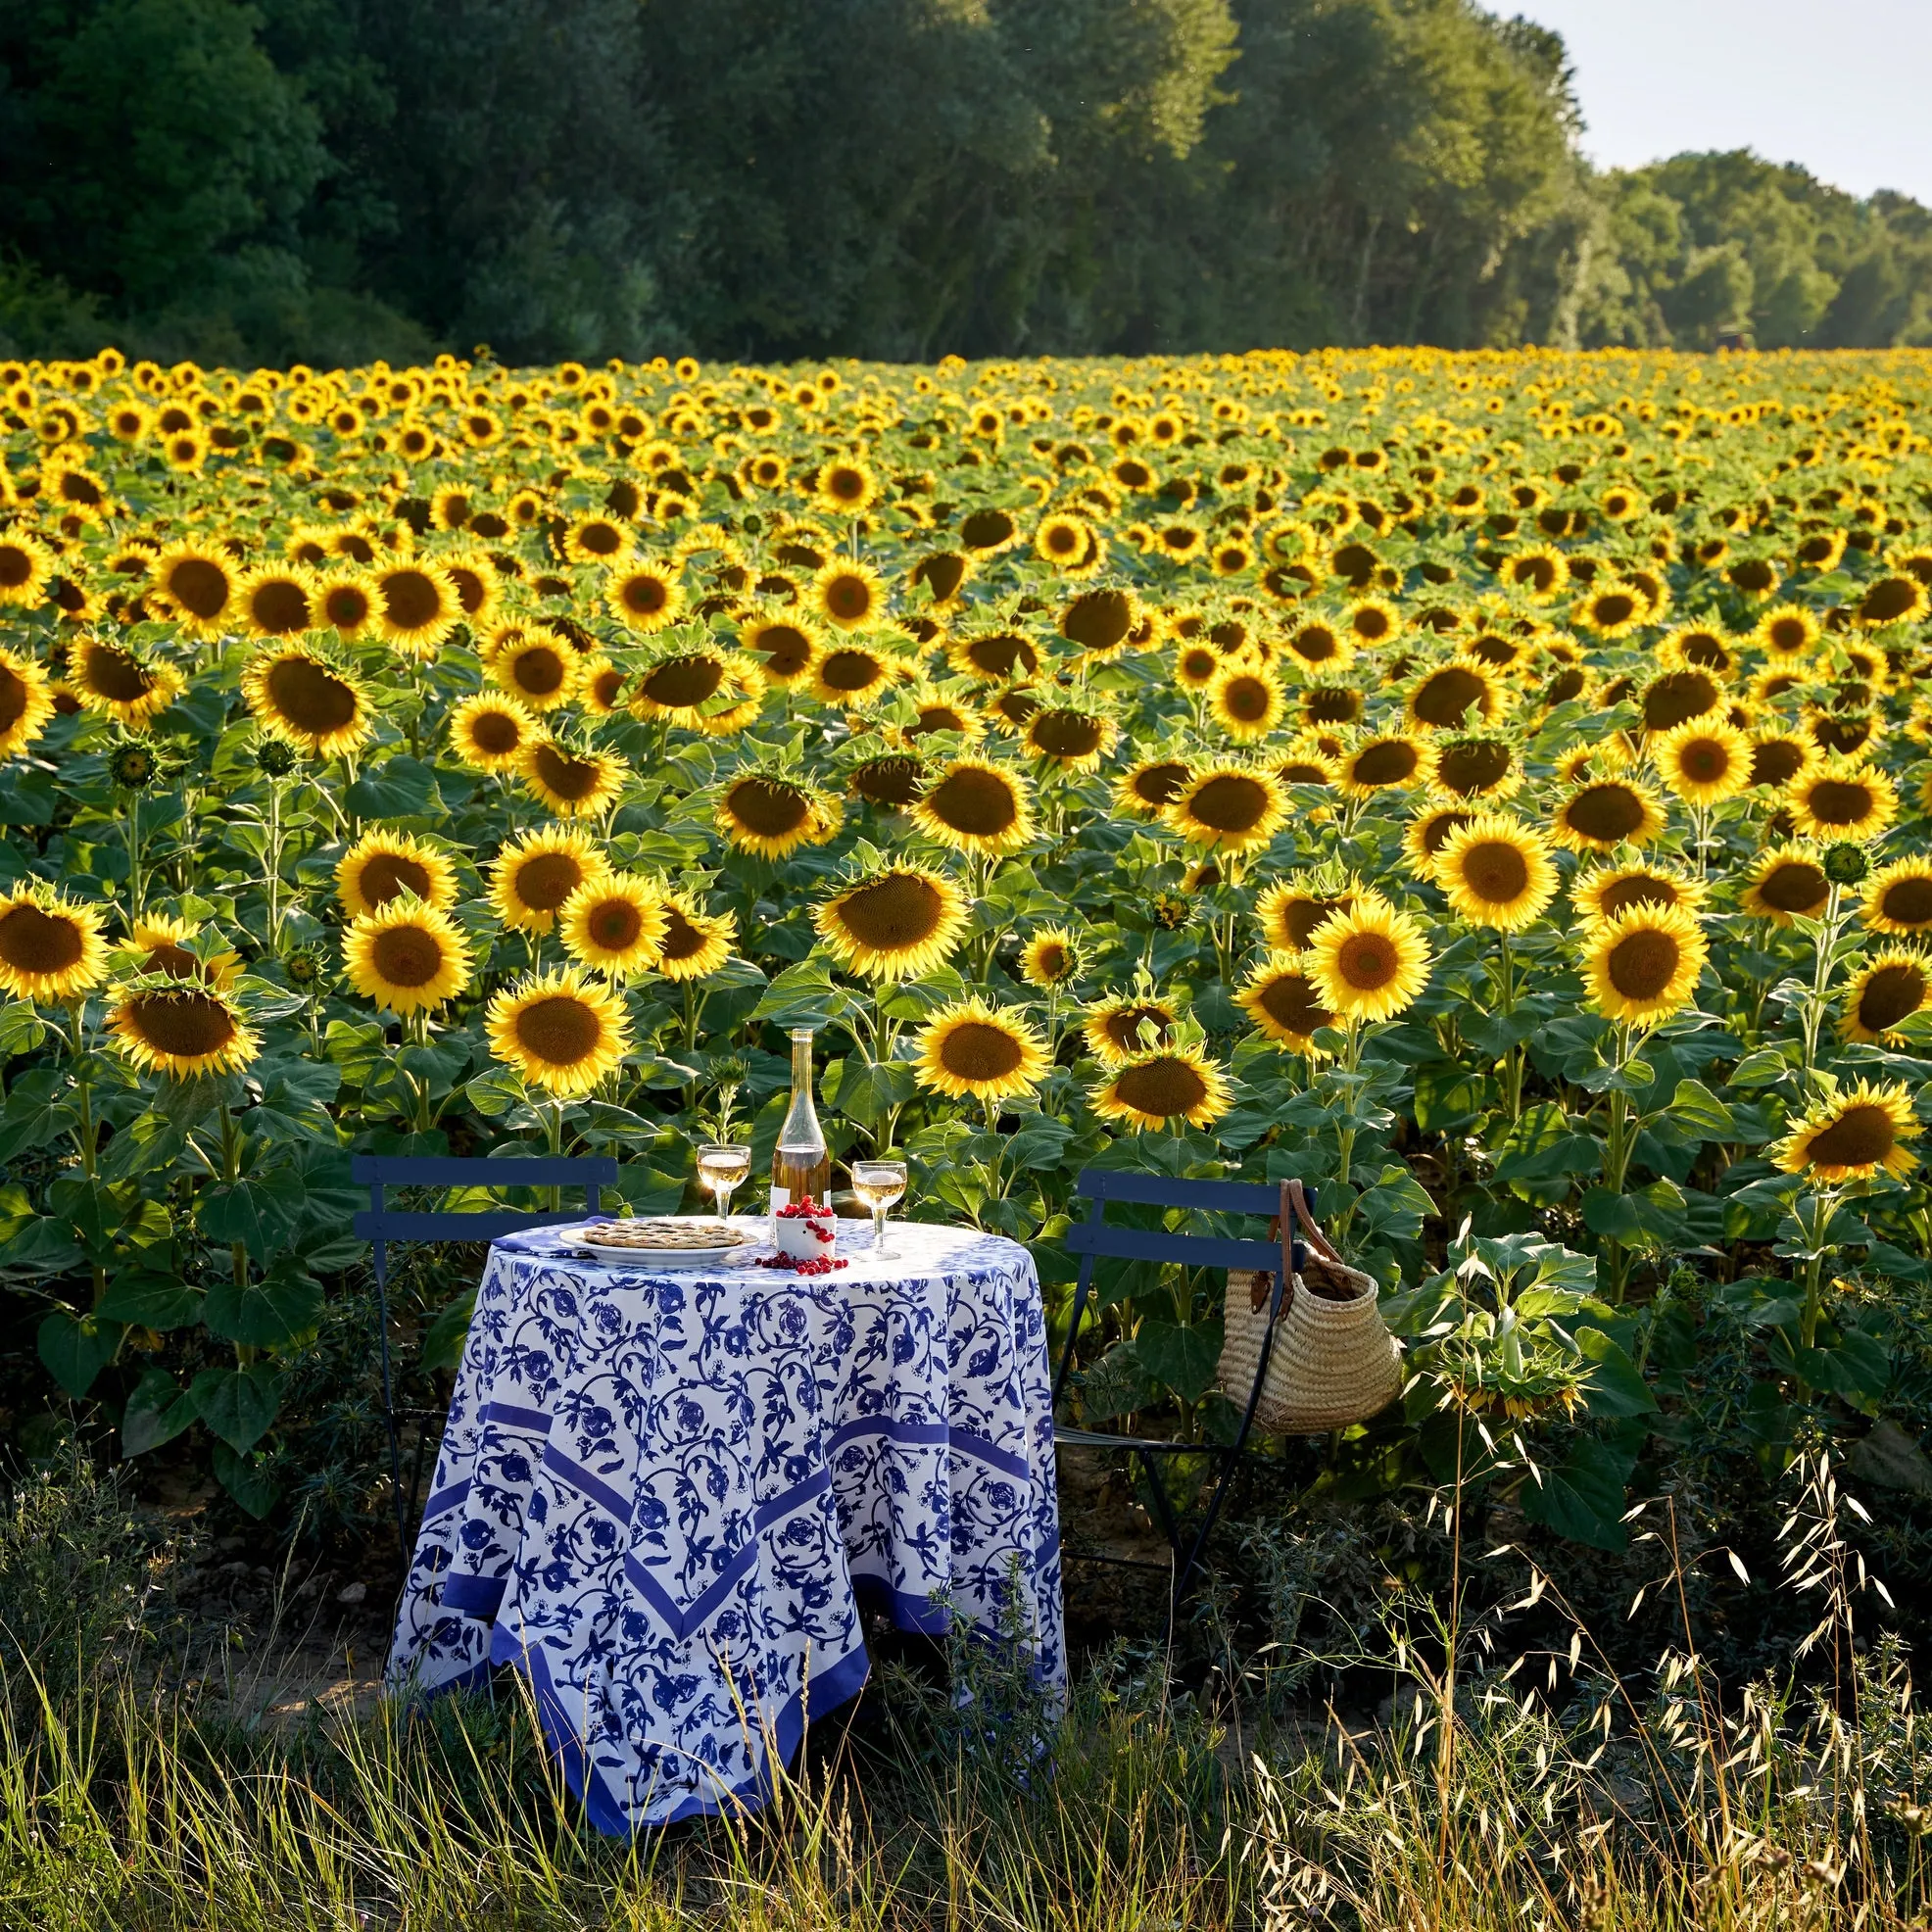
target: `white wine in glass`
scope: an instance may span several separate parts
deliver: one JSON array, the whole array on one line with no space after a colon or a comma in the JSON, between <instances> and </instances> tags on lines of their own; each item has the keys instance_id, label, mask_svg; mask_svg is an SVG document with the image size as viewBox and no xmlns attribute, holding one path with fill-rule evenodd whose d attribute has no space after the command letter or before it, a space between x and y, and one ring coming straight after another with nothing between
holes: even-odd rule
<instances>
[{"instance_id":1,"label":"white wine in glass","mask_svg":"<svg viewBox=\"0 0 1932 1932\"><path fill-rule=\"evenodd\" d=\"M698 1149L698 1172L700 1183L714 1194L720 1219L728 1217L730 1196L748 1177L750 1169L751 1151L749 1146L724 1143L705 1143Z\"/></svg>"},{"instance_id":2,"label":"white wine in glass","mask_svg":"<svg viewBox=\"0 0 1932 1932\"><path fill-rule=\"evenodd\" d=\"M907 1183L907 1167L903 1160L853 1161L850 1166L852 1192L860 1202L871 1210L874 1220L873 1255L879 1258L893 1258L896 1251L886 1247L886 1231L888 1211L904 1196Z\"/></svg>"}]
</instances>

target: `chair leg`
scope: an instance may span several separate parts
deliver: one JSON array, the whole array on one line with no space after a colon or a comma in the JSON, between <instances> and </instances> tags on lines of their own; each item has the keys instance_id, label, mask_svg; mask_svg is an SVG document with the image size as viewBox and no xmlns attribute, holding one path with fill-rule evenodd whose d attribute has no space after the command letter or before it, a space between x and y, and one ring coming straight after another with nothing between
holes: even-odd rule
<instances>
[{"instance_id":1,"label":"chair leg","mask_svg":"<svg viewBox=\"0 0 1932 1932\"><path fill-rule=\"evenodd\" d=\"M394 1399L388 1332L388 1308L386 1294L386 1254L379 1243L374 1258L383 1415L399 1541L399 1576L407 1582L411 1556L407 1524L407 1506L402 1485L400 1447Z\"/></svg>"}]
</instances>

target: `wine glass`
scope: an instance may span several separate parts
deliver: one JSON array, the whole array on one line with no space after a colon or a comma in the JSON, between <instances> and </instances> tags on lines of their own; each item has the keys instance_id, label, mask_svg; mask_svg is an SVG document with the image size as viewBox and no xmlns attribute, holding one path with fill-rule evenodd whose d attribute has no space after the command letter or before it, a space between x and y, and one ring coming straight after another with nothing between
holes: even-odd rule
<instances>
[{"instance_id":1,"label":"wine glass","mask_svg":"<svg viewBox=\"0 0 1932 1932\"><path fill-rule=\"evenodd\" d=\"M730 1196L749 1175L751 1152L749 1146L718 1142L702 1143L698 1150L698 1172L700 1182L713 1193L720 1219L728 1218Z\"/></svg>"},{"instance_id":2,"label":"wine glass","mask_svg":"<svg viewBox=\"0 0 1932 1932\"><path fill-rule=\"evenodd\" d=\"M902 1159L853 1161L850 1167L852 1190L858 1200L872 1211L874 1222L873 1253L876 1258L894 1258L897 1251L885 1246L888 1210L903 1196L907 1183L907 1166Z\"/></svg>"}]
</instances>

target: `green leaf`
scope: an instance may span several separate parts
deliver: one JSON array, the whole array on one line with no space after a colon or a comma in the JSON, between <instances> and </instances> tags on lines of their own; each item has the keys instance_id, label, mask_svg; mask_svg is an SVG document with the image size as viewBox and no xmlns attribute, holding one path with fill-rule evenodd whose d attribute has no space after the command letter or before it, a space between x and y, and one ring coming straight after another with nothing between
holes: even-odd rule
<instances>
[{"instance_id":1,"label":"green leaf","mask_svg":"<svg viewBox=\"0 0 1932 1932\"><path fill-rule=\"evenodd\" d=\"M477 1290L473 1285L458 1295L438 1314L423 1336L419 1359L424 1370L456 1370L459 1365L475 1304Z\"/></svg>"},{"instance_id":2,"label":"green leaf","mask_svg":"<svg viewBox=\"0 0 1932 1932\"><path fill-rule=\"evenodd\" d=\"M78 1316L63 1305L51 1309L40 1323L37 1333L37 1349L41 1360L65 1392L78 1400L86 1395L100 1372L115 1355L122 1332L120 1324L100 1320L93 1314Z\"/></svg>"},{"instance_id":3,"label":"green leaf","mask_svg":"<svg viewBox=\"0 0 1932 1932\"><path fill-rule=\"evenodd\" d=\"M132 1272L114 1279L96 1313L107 1319L162 1332L194 1326L201 1318L203 1291L192 1284L158 1273Z\"/></svg>"},{"instance_id":4,"label":"green leaf","mask_svg":"<svg viewBox=\"0 0 1932 1932\"><path fill-rule=\"evenodd\" d=\"M1143 1320L1135 1336L1135 1354L1145 1372L1186 1403L1196 1402L1215 1382L1223 1342L1223 1326L1218 1319L1195 1327Z\"/></svg>"},{"instance_id":5,"label":"green leaf","mask_svg":"<svg viewBox=\"0 0 1932 1932\"><path fill-rule=\"evenodd\" d=\"M151 1368L145 1372L124 1405L121 1426L123 1458L132 1459L169 1442L189 1427L198 1417L192 1394L181 1390L165 1369Z\"/></svg>"},{"instance_id":6,"label":"green leaf","mask_svg":"<svg viewBox=\"0 0 1932 1932\"><path fill-rule=\"evenodd\" d=\"M239 1455L224 1442L217 1442L212 1457L212 1469L222 1487L249 1516L259 1521L267 1516L280 1491L270 1474L268 1462L264 1457Z\"/></svg>"},{"instance_id":7,"label":"green leaf","mask_svg":"<svg viewBox=\"0 0 1932 1932\"><path fill-rule=\"evenodd\" d=\"M1727 1085L1734 1088L1754 1088L1773 1085L1790 1071L1791 1062L1781 1047L1765 1046L1754 1050L1739 1061L1730 1074Z\"/></svg>"},{"instance_id":8,"label":"green leaf","mask_svg":"<svg viewBox=\"0 0 1932 1932\"><path fill-rule=\"evenodd\" d=\"M363 772L342 797L347 809L359 818L380 820L426 816L441 810L432 767L406 754L397 754Z\"/></svg>"},{"instance_id":9,"label":"green leaf","mask_svg":"<svg viewBox=\"0 0 1932 1932\"><path fill-rule=\"evenodd\" d=\"M73 1238L72 1227L64 1218L36 1217L18 1222L4 1242L0 1242L0 1267L29 1270L35 1277L58 1276L68 1272L83 1261L82 1251Z\"/></svg>"},{"instance_id":10,"label":"green leaf","mask_svg":"<svg viewBox=\"0 0 1932 1932\"><path fill-rule=\"evenodd\" d=\"M1522 1486L1520 1499L1525 1517L1570 1540L1606 1552L1621 1552L1628 1544L1627 1530L1621 1520L1626 1506L1626 1484L1636 1459L1637 1443L1579 1436L1557 1467L1542 1469L1540 1484L1533 1476Z\"/></svg>"},{"instance_id":11,"label":"green leaf","mask_svg":"<svg viewBox=\"0 0 1932 1932\"><path fill-rule=\"evenodd\" d=\"M1740 1138L1736 1120L1730 1108L1698 1080L1687 1079L1680 1081L1666 1111L1668 1123L1687 1137L1703 1140L1728 1141Z\"/></svg>"},{"instance_id":12,"label":"green leaf","mask_svg":"<svg viewBox=\"0 0 1932 1932\"><path fill-rule=\"evenodd\" d=\"M1587 1327L1579 1328L1575 1337L1579 1350L1593 1368L1583 1384L1588 1411L1592 1416L1619 1419L1656 1413L1659 1406L1640 1370L1622 1346L1603 1329Z\"/></svg>"},{"instance_id":13,"label":"green leaf","mask_svg":"<svg viewBox=\"0 0 1932 1932\"><path fill-rule=\"evenodd\" d=\"M522 1103L525 1096L524 1085L519 1075L507 1066L494 1066L467 1082L463 1089L466 1098L477 1113L490 1120L501 1118Z\"/></svg>"},{"instance_id":14,"label":"green leaf","mask_svg":"<svg viewBox=\"0 0 1932 1932\"><path fill-rule=\"evenodd\" d=\"M1859 1409L1872 1414L1893 1384L1890 1353L1882 1341L1858 1329L1847 1330L1833 1347L1797 1348L1792 1352L1800 1374L1813 1389L1837 1395Z\"/></svg>"},{"instance_id":15,"label":"green leaf","mask_svg":"<svg viewBox=\"0 0 1932 1932\"><path fill-rule=\"evenodd\" d=\"M218 1439L242 1456L266 1434L280 1407L281 1374L269 1364L258 1363L246 1368L209 1368L196 1377L190 1391L200 1417Z\"/></svg>"},{"instance_id":16,"label":"green leaf","mask_svg":"<svg viewBox=\"0 0 1932 1932\"><path fill-rule=\"evenodd\" d=\"M265 1179L211 1183L203 1186L196 1205L196 1226L207 1240L224 1245L240 1241L257 1264L264 1264L295 1228L306 1196L301 1178L291 1168L272 1170Z\"/></svg>"},{"instance_id":17,"label":"green leaf","mask_svg":"<svg viewBox=\"0 0 1932 1932\"><path fill-rule=\"evenodd\" d=\"M0 1005L0 1059L21 1055L37 1050L46 1038L46 1028L33 1004L27 1000L14 999Z\"/></svg>"},{"instance_id":18,"label":"green leaf","mask_svg":"<svg viewBox=\"0 0 1932 1932\"><path fill-rule=\"evenodd\" d=\"M1434 1212L1434 1202L1406 1164L1391 1163L1384 1166L1377 1181L1361 1194L1355 1207L1369 1235L1384 1241L1412 1241L1419 1238L1424 1219Z\"/></svg>"},{"instance_id":19,"label":"green leaf","mask_svg":"<svg viewBox=\"0 0 1932 1932\"><path fill-rule=\"evenodd\" d=\"M12 1085L0 1113L0 1161L9 1161L26 1149L51 1149L79 1125L78 1112L65 1099L72 1084L65 1070L55 1067L36 1067L21 1075Z\"/></svg>"},{"instance_id":20,"label":"green leaf","mask_svg":"<svg viewBox=\"0 0 1932 1932\"><path fill-rule=\"evenodd\" d=\"M1083 1415L1088 1423L1104 1423L1148 1405L1159 1390L1139 1359L1135 1341L1128 1340L1117 1343L1101 1360L1078 1378Z\"/></svg>"},{"instance_id":21,"label":"green leaf","mask_svg":"<svg viewBox=\"0 0 1932 1932\"><path fill-rule=\"evenodd\" d=\"M295 1264L275 1268L266 1275L238 1286L231 1277L217 1280L207 1291L205 1319L208 1327L217 1336L249 1346L278 1349L318 1329L324 1306L322 1286Z\"/></svg>"}]
</instances>

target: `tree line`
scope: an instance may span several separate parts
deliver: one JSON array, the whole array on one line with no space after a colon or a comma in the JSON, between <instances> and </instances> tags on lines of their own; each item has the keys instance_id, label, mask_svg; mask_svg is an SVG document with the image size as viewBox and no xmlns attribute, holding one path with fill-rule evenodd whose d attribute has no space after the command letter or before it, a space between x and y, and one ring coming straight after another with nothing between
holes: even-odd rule
<instances>
[{"instance_id":1,"label":"tree line","mask_svg":"<svg viewBox=\"0 0 1932 1932\"><path fill-rule=\"evenodd\" d=\"M0 16L0 351L78 354L111 337L134 354L331 364L485 345L515 362L683 352L737 358L1127 353L1371 342L1484 346L1882 346L1932 342L1932 212L1900 194L1860 200L1749 153L1688 154L1632 172L1590 169L1561 37L1457 0L13 0Z\"/></svg>"}]
</instances>

